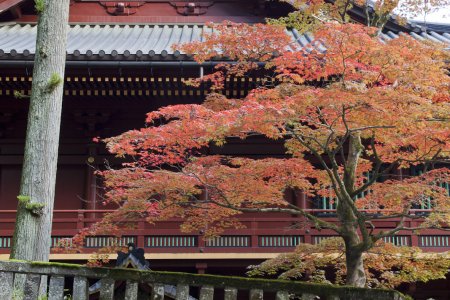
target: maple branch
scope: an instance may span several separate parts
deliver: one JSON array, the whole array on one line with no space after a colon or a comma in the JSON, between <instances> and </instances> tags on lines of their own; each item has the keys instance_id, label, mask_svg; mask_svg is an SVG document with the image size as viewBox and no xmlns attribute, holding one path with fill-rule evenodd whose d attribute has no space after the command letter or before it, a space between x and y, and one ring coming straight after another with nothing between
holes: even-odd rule
<instances>
[{"instance_id":1,"label":"maple branch","mask_svg":"<svg viewBox=\"0 0 450 300\"><path fill-rule=\"evenodd\" d=\"M425 173L427 172L429 167L430 167L429 164L434 162L437 157L439 156L442 151L441 147L440 150L439 148L437 152L436 150L436 152L430 160L424 163L424 168L423 172Z\"/></svg>"},{"instance_id":2,"label":"maple branch","mask_svg":"<svg viewBox=\"0 0 450 300\"><path fill-rule=\"evenodd\" d=\"M304 140L302 136L300 136L292 130L291 129L291 133L304 147L308 148L308 149L319 161L319 162L325 170L329 176L330 180L332 181L332 185L335 186L336 184L333 178L333 174L323 158L319 153Z\"/></svg>"},{"instance_id":3,"label":"maple branch","mask_svg":"<svg viewBox=\"0 0 450 300\"><path fill-rule=\"evenodd\" d=\"M267 212L288 213L294 215L299 215L303 216L309 220L313 222L318 229L322 228L334 230L336 233L340 234L340 229L334 224L325 221L309 213L298 207L288 203L289 208L274 207L256 208L245 208L236 206L230 203L226 196L221 191L216 188L215 190L219 193L222 198L227 204L224 204L220 202L216 201L212 199L206 200L210 203L226 208L242 212L251 212L249 213L258 212Z\"/></svg>"},{"instance_id":4,"label":"maple branch","mask_svg":"<svg viewBox=\"0 0 450 300\"><path fill-rule=\"evenodd\" d=\"M370 129L382 129L395 128L395 126L383 125L378 125L376 126L368 126L362 127L351 129L349 129L349 132L353 132L362 131Z\"/></svg>"},{"instance_id":5,"label":"maple branch","mask_svg":"<svg viewBox=\"0 0 450 300\"><path fill-rule=\"evenodd\" d=\"M196 198L196 203L210 203L224 208L231 209L236 211L245 212L269 212L288 213L294 215L299 215L303 216L314 223L317 228L324 228L333 230L340 235L340 229L334 224L324 221L310 213L307 212L297 206L290 204L287 205L291 208L274 207L254 208L250 208L240 207L235 205L230 202L228 198L220 188L215 185L208 183L203 180L196 174L192 172L188 174L183 172L187 176L191 176L197 179L202 185L205 188L206 200L200 200ZM213 189L225 202L225 204L217 201L209 197L208 189ZM192 203L183 203L183 204L198 208L204 208L196 206ZM262 201L258 204L266 204L266 202Z\"/></svg>"},{"instance_id":6,"label":"maple branch","mask_svg":"<svg viewBox=\"0 0 450 300\"><path fill-rule=\"evenodd\" d=\"M381 232L378 234L373 236L372 238L374 242L385 237L392 236L396 234L397 232L402 230L407 231L413 231L427 229L438 229L444 231L450 231L450 228L444 228L436 226L426 226L406 227L404 225L404 221L407 219L404 216L397 227L389 231L385 232Z\"/></svg>"},{"instance_id":7,"label":"maple branch","mask_svg":"<svg viewBox=\"0 0 450 300\"><path fill-rule=\"evenodd\" d=\"M409 213L409 209L408 212L404 213L400 213L388 215L380 215L368 216L367 219L370 220L383 220L399 218L405 217L411 219L416 219L414 220L420 219L424 219L428 216L419 214L413 214ZM382 208L381 210L380 208L380 212L383 212ZM439 213L443 213L445 212L441 212ZM432 211L435 212L436 214L436 211Z\"/></svg>"},{"instance_id":8,"label":"maple branch","mask_svg":"<svg viewBox=\"0 0 450 300\"><path fill-rule=\"evenodd\" d=\"M398 160L395 161L390 164L386 169L381 172L380 171L382 165L382 161L380 158L376 149L375 142L375 131L372 135L371 142L371 146L376 163L373 173L371 177L367 182L357 189L352 192L351 195L352 198L361 193L365 191L372 185L381 177L388 173L398 164Z\"/></svg>"}]
</instances>

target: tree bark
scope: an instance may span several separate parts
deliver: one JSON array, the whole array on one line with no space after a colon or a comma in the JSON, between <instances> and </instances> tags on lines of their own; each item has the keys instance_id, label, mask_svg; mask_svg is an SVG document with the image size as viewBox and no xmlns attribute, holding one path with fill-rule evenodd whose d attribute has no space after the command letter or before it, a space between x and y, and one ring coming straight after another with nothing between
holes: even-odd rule
<instances>
[{"instance_id":1,"label":"tree bark","mask_svg":"<svg viewBox=\"0 0 450 300\"><path fill-rule=\"evenodd\" d=\"M338 216L342 224L342 236L345 242L346 264L347 273L346 276L346 284L359 287L364 287L366 283L366 275L364 269L363 256L365 241L360 238L358 230L360 227L360 223L351 206L354 199L346 199L350 201L340 201L340 202L337 208ZM363 148L361 141L361 137L359 132L355 132L350 135L349 140L349 150L343 178L344 186L346 193L341 193L342 197L347 197L354 192L357 168Z\"/></svg>"},{"instance_id":2,"label":"tree bark","mask_svg":"<svg viewBox=\"0 0 450 300\"><path fill-rule=\"evenodd\" d=\"M32 88L30 103L23 165L19 199L13 243L10 257L14 259L48 261L50 252L52 217L53 211L61 114L68 25L69 5L70 0L38 0L35 5L39 14Z\"/></svg>"},{"instance_id":3,"label":"tree bark","mask_svg":"<svg viewBox=\"0 0 450 300\"><path fill-rule=\"evenodd\" d=\"M365 287L367 278L365 272L364 267L363 256L363 252L358 249L351 241L345 241L346 251L345 250L346 258L346 270L347 268L346 277L346 284L349 285L359 287Z\"/></svg>"},{"instance_id":4,"label":"tree bark","mask_svg":"<svg viewBox=\"0 0 450 300\"><path fill-rule=\"evenodd\" d=\"M364 287L366 283L366 273L365 275L363 260L364 244L361 240L358 230L359 226L356 218L348 204L341 203L338 208L338 216L342 224L341 229L341 235L345 243L346 265L346 284L359 287Z\"/></svg>"}]
</instances>

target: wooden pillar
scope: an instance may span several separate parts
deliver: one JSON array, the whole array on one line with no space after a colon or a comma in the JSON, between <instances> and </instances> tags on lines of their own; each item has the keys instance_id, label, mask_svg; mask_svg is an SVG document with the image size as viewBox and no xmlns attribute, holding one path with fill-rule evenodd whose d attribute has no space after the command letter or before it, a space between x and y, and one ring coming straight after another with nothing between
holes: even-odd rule
<instances>
[{"instance_id":1,"label":"wooden pillar","mask_svg":"<svg viewBox=\"0 0 450 300\"><path fill-rule=\"evenodd\" d=\"M145 248L145 237L144 233L145 227L146 222L142 220L138 222L138 230L137 241L136 246L139 248Z\"/></svg>"},{"instance_id":2,"label":"wooden pillar","mask_svg":"<svg viewBox=\"0 0 450 300\"><path fill-rule=\"evenodd\" d=\"M207 263L196 263L195 266L197 270L197 273L200 274L205 274L207 269Z\"/></svg>"},{"instance_id":3,"label":"wooden pillar","mask_svg":"<svg viewBox=\"0 0 450 300\"><path fill-rule=\"evenodd\" d=\"M304 192L300 190L297 190L293 193L295 193L294 201L294 205L295 205L300 208L305 209L310 208L310 206L308 203L307 198Z\"/></svg>"},{"instance_id":4,"label":"wooden pillar","mask_svg":"<svg viewBox=\"0 0 450 300\"><path fill-rule=\"evenodd\" d=\"M258 237L258 220L257 222L254 218L251 222L252 235L251 236L251 247L254 248L258 248L259 244Z\"/></svg>"},{"instance_id":5,"label":"wooden pillar","mask_svg":"<svg viewBox=\"0 0 450 300\"><path fill-rule=\"evenodd\" d=\"M86 170L85 193L85 202L82 207L89 210L94 210L98 209L97 204L97 184L96 180L95 171L97 168L97 163L95 158L97 153L96 146L94 145L89 145L88 151L89 155L86 161ZM95 218L98 216L94 213L88 215L89 218Z\"/></svg>"}]
</instances>

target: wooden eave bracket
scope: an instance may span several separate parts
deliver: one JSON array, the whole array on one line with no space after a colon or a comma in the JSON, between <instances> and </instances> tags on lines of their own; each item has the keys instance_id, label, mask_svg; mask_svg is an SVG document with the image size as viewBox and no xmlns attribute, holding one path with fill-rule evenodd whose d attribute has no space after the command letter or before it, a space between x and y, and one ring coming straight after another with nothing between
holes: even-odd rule
<instances>
[{"instance_id":1,"label":"wooden eave bracket","mask_svg":"<svg viewBox=\"0 0 450 300\"><path fill-rule=\"evenodd\" d=\"M214 5L214 1L209 1L205 2L195 1L188 2L184 1L185 2L170 2L170 3L176 10L178 14L186 16L196 16L205 14L207 12L208 8Z\"/></svg>"},{"instance_id":2,"label":"wooden eave bracket","mask_svg":"<svg viewBox=\"0 0 450 300\"><path fill-rule=\"evenodd\" d=\"M132 15L136 13L138 8L145 4L145 2L131 1L100 1L100 4L105 8L108 13L108 14L118 16L125 16Z\"/></svg>"},{"instance_id":3,"label":"wooden eave bracket","mask_svg":"<svg viewBox=\"0 0 450 300\"><path fill-rule=\"evenodd\" d=\"M22 4L20 3L25 2L25 0L5 0L0 2L0 14L4 13L11 10L11 11L15 17L20 17L21 15L21 10L19 4Z\"/></svg>"}]
</instances>

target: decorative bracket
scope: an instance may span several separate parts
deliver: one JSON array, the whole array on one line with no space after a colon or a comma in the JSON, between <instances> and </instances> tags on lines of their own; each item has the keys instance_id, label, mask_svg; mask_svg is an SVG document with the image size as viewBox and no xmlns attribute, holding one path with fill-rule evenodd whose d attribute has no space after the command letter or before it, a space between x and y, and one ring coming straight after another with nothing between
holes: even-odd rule
<instances>
[{"instance_id":1,"label":"decorative bracket","mask_svg":"<svg viewBox=\"0 0 450 300\"><path fill-rule=\"evenodd\" d=\"M87 111L77 111L72 114L76 123L81 124L80 130L83 130L86 136L91 136L100 135L103 125L107 123L110 119L112 113L106 112L101 112L94 110Z\"/></svg>"},{"instance_id":2,"label":"decorative bracket","mask_svg":"<svg viewBox=\"0 0 450 300\"><path fill-rule=\"evenodd\" d=\"M189 2L183 1L185 2L170 2L170 3L176 10L178 14L186 16L195 16L202 15L206 13L209 7L211 7L214 3L214 1L203 2L195 1Z\"/></svg>"},{"instance_id":3,"label":"decorative bracket","mask_svg":"<svg viewBox=\"0 0 450 300\"><path fill-rule=\"evenodd\" d=\"M107 10L108 14L118 16L126 16L131 15L136 13L138 8L143 5L145 4L145 2L129 1L101 1L100 4Z\"/></svg>"}]
</instances>

